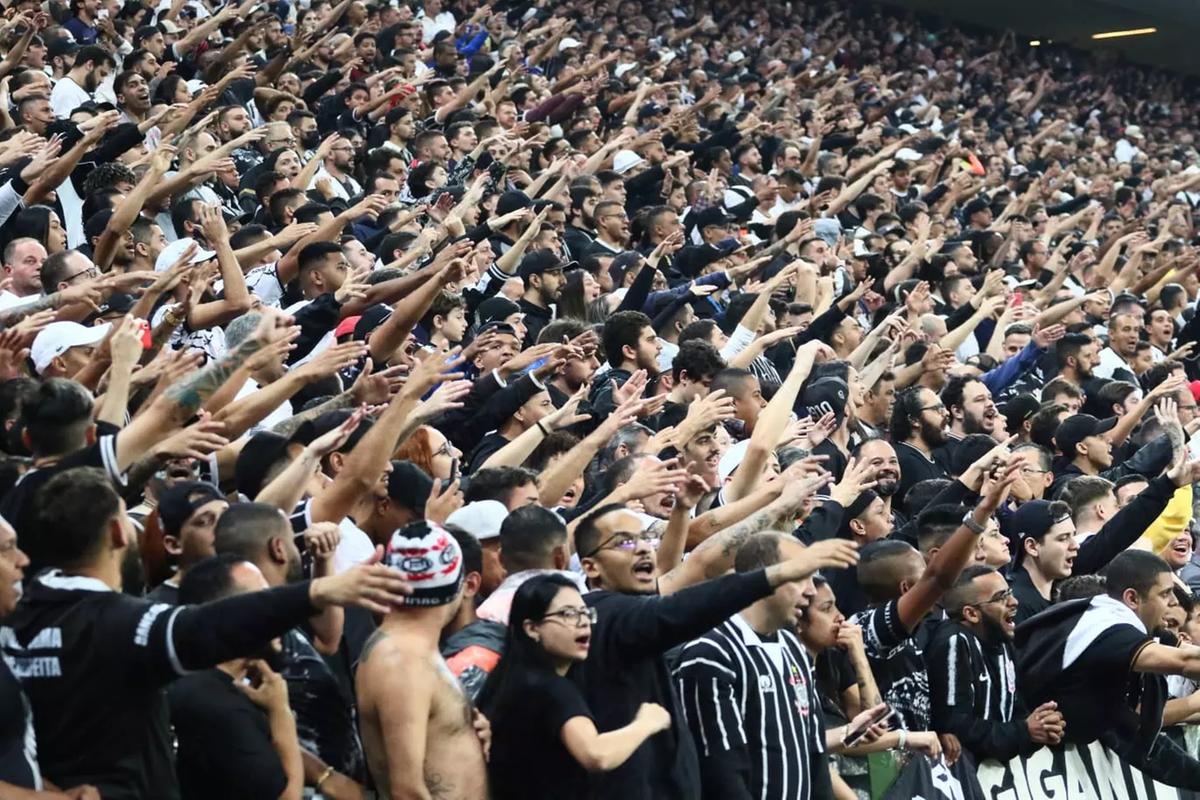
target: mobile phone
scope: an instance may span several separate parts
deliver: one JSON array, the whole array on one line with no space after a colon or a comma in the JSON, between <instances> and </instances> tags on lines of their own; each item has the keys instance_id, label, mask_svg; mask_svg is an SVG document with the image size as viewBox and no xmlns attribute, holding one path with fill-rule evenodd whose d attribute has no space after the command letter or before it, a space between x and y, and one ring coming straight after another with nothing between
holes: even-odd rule
<instances>
[{"instance_id":1,"label":"mobile phone","mask_svg":"<svg viewBox=\"0 0 1200 800\"><path fill-rule=\"evenodd\" d=\"M459 460L456 458L452 459L450 473L451 471L451 481L458 477L459 473Z\"/></svg>"},{"instance_id":2,"label":"mobile phone","mask_svg":"<svg viewBox=\"0 0 1200 800\"><path fill-rule=\"evenodd\" d=\"M1023 293L1020 291L1015 291L1012 296L1012 306L1015 308L1020 307L1023 303Z\"/></svg>"},{"instance_id":3,"label":"mobile phone","mask_svg":"<svg viewBox=\"0 0 1200 800\"><path fill-rule=\"evenodd\" d=\"M140 333L143 346L144 349L151 349L153 340L152 331L149 322L143 319L138 319L137 323Z\"/></svg>"},{"instance_id":4,"label":"mobile phone","mask_svg":"<svg viewBox=\"0 0 1200 800\"><path fill-rule=\"evenodd\" d=\"M852 746L861 740L872 726L876 725L891 719L895 714L895 710L884 703L876 713L872 715L860 727L849 727L845 736L842 741L842 744L847 747Z\"/></svg>"}]
</instances>

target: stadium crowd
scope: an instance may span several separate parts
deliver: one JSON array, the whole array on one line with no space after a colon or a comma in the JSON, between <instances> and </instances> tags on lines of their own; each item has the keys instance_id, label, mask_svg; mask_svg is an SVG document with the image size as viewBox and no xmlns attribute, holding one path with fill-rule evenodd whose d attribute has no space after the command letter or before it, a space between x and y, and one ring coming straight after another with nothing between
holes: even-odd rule
<instances>
[{"instance_id":1,"label":"stadium crowd","mask_svg":"<svg viewBox=\"0 0 1200 800\"><path fill-rule=\"evenodd\" d=\"M1200 719L1200 558L1195 557L1194 484L1200 480L1197 96L1182 77L901 16L869 4L780 2L321 0L211 4L203 0L13 0L0 17L0 651L0 798L154 798L698 799L870 797L870 753L897 760L1011 759L1048 746L1099 741L1161 783L1200 790L1200 764L1183 748L1179 725Z\"/></svg>"}]
</instances>

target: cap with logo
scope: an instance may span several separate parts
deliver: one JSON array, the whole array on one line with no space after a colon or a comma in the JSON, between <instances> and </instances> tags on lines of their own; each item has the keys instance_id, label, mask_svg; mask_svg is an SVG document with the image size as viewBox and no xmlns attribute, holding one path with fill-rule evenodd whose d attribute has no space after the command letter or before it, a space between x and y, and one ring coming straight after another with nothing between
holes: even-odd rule
<instances>
[{"instance_id":1,"label":"cap with logo","mask_svg":"<svg viewBox=\"0 0 1200 800\"><path fill-rule=\"evenodd\" d=\"M546 249L532 251L524 255L520 263L519 274L523 278L548 272L560 271L575 265L575 261L564 261L553 251Z\"/></svg>"},{"instance_id":2,"label":"cap with logo","mask_svg":"<svg viewBox=\"0 0 1200 800\"><path fill-rule=\"evenodd\" d=\"M404 605L409 606L431 607L449 604L457 598L463 581L463 564L460 548L452 535L439 524L421 519L395 531L388 542L383 563L399 572L412 588L412 594L405 598Z\"/></svg>"},{"instance_id":3,"label":"cap with logo","mask_svg":"<svg viewBox=\"0 0 1200 800\"><path fill-rule=\"evenodd\" d=\"M194 238L184 237L168 244L160 253L155 262L155 272L166 272L179 260L183 257L188 248L193 245L197 245L197 250L191 258L189 263L193 265L208 261L216 256L215 251L202 247Z\"/></svg>"},{"instance_id":4,"label":"cap with logo","mask_svg":"<svg viewBox=\"0 0 1200 800\"><path fill-rule=\"evenodd\" d=\"M225 500L225 496L212 484L199 481L189 481L176 484L166 491L159 500L157 507L163 533L167 535L177 536L186 522L199 508L213 501Z\"/></svg>"},{"instance_id":5,"label":"cap with logo","mask_svg":"<svg viewBox=\"0 0 1200 800\"><path fill-rule=\"evenodd\" d=\"M1077 445L1086 439L1112 430L1117 425L1117 420L1114 416L1103 420L1089 414L1076 414L1062 421L1055 432L1054 439L1055 443L1061 452L1069 459L1074 458Z\"/></svg>"},{"instance_id":6,"label":"cap with logo","mask_svg":"<svg viewBox=\"0 0 1200 800\"><path fill-rule=\"evenodd\" d=\"M108 334L111 328L111 323L90 327L69 321L52 322L38 333L31 346L30 357L38 374L43 373L53 360L72 348L82 346L94 346L100 343Z\"/></svg>"}]
</instances>

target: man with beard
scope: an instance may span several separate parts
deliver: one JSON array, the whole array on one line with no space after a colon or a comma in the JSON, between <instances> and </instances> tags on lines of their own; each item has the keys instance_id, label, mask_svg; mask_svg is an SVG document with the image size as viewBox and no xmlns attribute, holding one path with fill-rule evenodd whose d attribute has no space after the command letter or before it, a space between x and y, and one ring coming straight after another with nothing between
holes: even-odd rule
<instances>
[{"instance_id":1,"label":"man with beard","mask_svg":"<svg viewBox=\"0 0 1200 800\"><path fill-rule=\"evenodd\" d=\"M898 394L893 410L890 426L891 437L896 449L900 470L900 485L896 496L902 502L910 487L923 480L950 477L946 469L933 458L934 451L946 442L949 417L946 407L932 390L921 387L912 387Z\"/></svg>"},{"instance_id":2,"label":"man with beard","mask_svg":"<svg viewBox=\"0 0 1200 800\"><path fill-rule=\"evenodd\" d=\"M874 481L873 491L883 501L885 518L889 520L892 531L898 529L903 525L904 520L893 506L893 499L899 489L901 476L899 459L896 450L885 438L873 438L861 442L852 454L856 462L870 469L870 480Z\"/></svg>"},{"instance_id":3,"label":"man with beard","mask_svg":"<svg viewBox=\"0 0 1200 800\"><path fill-rule=\"evenodd\" d=\"M115 67L115 60L107 51L100 47L92 45L83 48L77 53L73 67L65 76L56 83L51 94L51 102L55 115L61 119L68 118L77 107L92 100L92 94Z\"/></svg>"},{"instance_id":4,"label":"man with beard","mask_svg":"<svg viewBox=\"0 0 1200 800\"><path fill-rule=\"evenodd\" d=\"M945 442L932 453L933 457L948 474L952 474L952 466L959 444L965 436L976 434L995 435L995 428L998 412L988 387L977 378L970 376L953 376L947 383L940 396L950 416L950 426Z\"/></svg>"},{"instance_id":5,"label":"man with beard","mask_svg":"<svg viewBox=\"0 0 1200 800\"><path fill-rule=\"evenodd\" d=\"M298 626L283 634L280 671L286 681L304 757L306 778L313 782L331 768L322 785L331 793L358 788L365 778L365 761L355 725L352 700L345 692L309 637ZM215 532L215 550L218 555L231 554L256 566L271 587L287 585L302 577L302 563L291 524L279 509L263 503L240 503L232 506L222 515ZM341 637L344 618L341 609L328 609L310 621L309 629L314 640L332 642L335 648ZM315 559L314 574L329 573L327 567L336 547L335 543L321 551L325 557Z\"/></svg>"},{"instance_id":6,"label":"man with beard","mask_svg":"<svg viewBox=\"0 0 1200 800\"><path fill-rule=\"evenodd\" d=\"M570 207L571 222L566 228L563 235L564 245L570 257L577 260L581 259L589 253L594 243L595 227L594 213L599 202L600 192L595 188L585 185L573 187L570 191L571 203Z\"/></svg>"},{"instance_id":7,"label":"man with beard","mask_svg":"<svg viewBox=\"0 0 1200 800\"><path fill-rule=\"evenodd\" d=\"M540 333L553 319L554 314L553 305L565 283L563 275L564 270L574 265L574 262L564 262L554 251L543 249L526 253L520 262L519 275L523 282L524 292L518 303L523 314L526 331L524 346L528 347L537 342Z\"/></svg>"},{"instance_id":8,"label":"man with beard","mask_svg":"<svg viewBox=\"0 0 1200 800\"><path fill-rule=\"evenodd\" d=\"M611 369L597 376L593 384L588 401L594 419L600 419L609 414L625 399L619 391L636 371L644 371L645 375L652 378L658 375L658 359L661 347L651 321L645 314L637 311L622 311L614 314L606 320L601 336L602 346Z\"/></svg>"},{"instance_id":9,"label":"man with beard","mask_svg":"<svg viewBox=\"0 0 1200 800\"><path fill-rule=\"evenodd\" d=\"M325 155L323 161L307 187L309 191L313 191L323 182L327 183L333 193L333 198L326 196L328 200L336 198L348 203L352 197L357 197L362 194L362 188L351 173L354 168L355 151L350 139L344 137L337 139Z\"/></svg>"},{"instance_id":10,"label":"man with beard","mask_svg":"<svg viewBox=\"0 0 1200 800\"><path fill-rule=\"evenodd\" d=\"M951 530L943 545L930 555L928 562L909 544L893 539L877 540L864 549L858 568L858 582L872 606L852 618L853 623L862 627L867 654L881 694L897 713L897 725L909 731L931 730L928 679L922 652L928 641L928 625L921 625L974 557L991 515L1006 499L1019 474L1020 459L1011 458L997 469L984 469L978 462L964 473L963 483L975 491L984 491L980 502L957 523L941 515L918 520L918 540L940 537ZM984 486L987 472L991 473L991 482Z\"/></svg>"},{"instance_id":11,"label":"man with beard","mask_svg":"<svg viewBox=\"0 0 1200 800\"><path fill-rule=\"evenodd\" d=\"M924 655L930 679L931 714L934 730L955 735L977 760L992 758L1002 761L1031 753L1042 746L1059 744L1063 734L1063 720L1053 700L1042 704L1024 719L1020 719L1013 640L1018 602L1003 575L989 566L973 565L966 568L953 588L945 595L941 603L949 619L936 627Z\"/></svg>"},{"instance_id":12,"label":"man with beard","mask_svg":"<svg viewBox=\"0 0 1200 800\"><path fill-rule=\"evenodd\" d=\"M121 122L139 124L145 120L150 107L150 92L149 85L144 77L138 72L131 70L127 70L118 74L114 80L113 89L117 99L118 108L122 111Z\"/></svg>"}]
</instances>

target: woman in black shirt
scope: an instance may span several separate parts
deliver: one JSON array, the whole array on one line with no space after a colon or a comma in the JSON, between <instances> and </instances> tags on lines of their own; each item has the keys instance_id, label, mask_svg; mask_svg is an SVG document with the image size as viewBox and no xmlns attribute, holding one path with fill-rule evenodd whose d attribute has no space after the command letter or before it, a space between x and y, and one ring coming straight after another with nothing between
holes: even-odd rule
<instances>
[{"instance_id":1,"label":"woman in black shirt","mask_svg":"<svg viewBox=\"0 0 1200 800\"><path fill-rule=\"evenodd\" d=\"M561 575L543 575L528 580L516 591L511 608L505 653L483 688L478 703L492 724L493 742L488 768L494 800L581 800L590 796L587 771L608 771L621 765L648 738L670 726L669 712L657 704L644 703L631 723L617 730L599 734L581 690L564 676L573 663L586 660L595 610L587 607L573 582Z\"/></svg>"}]
</instances>

